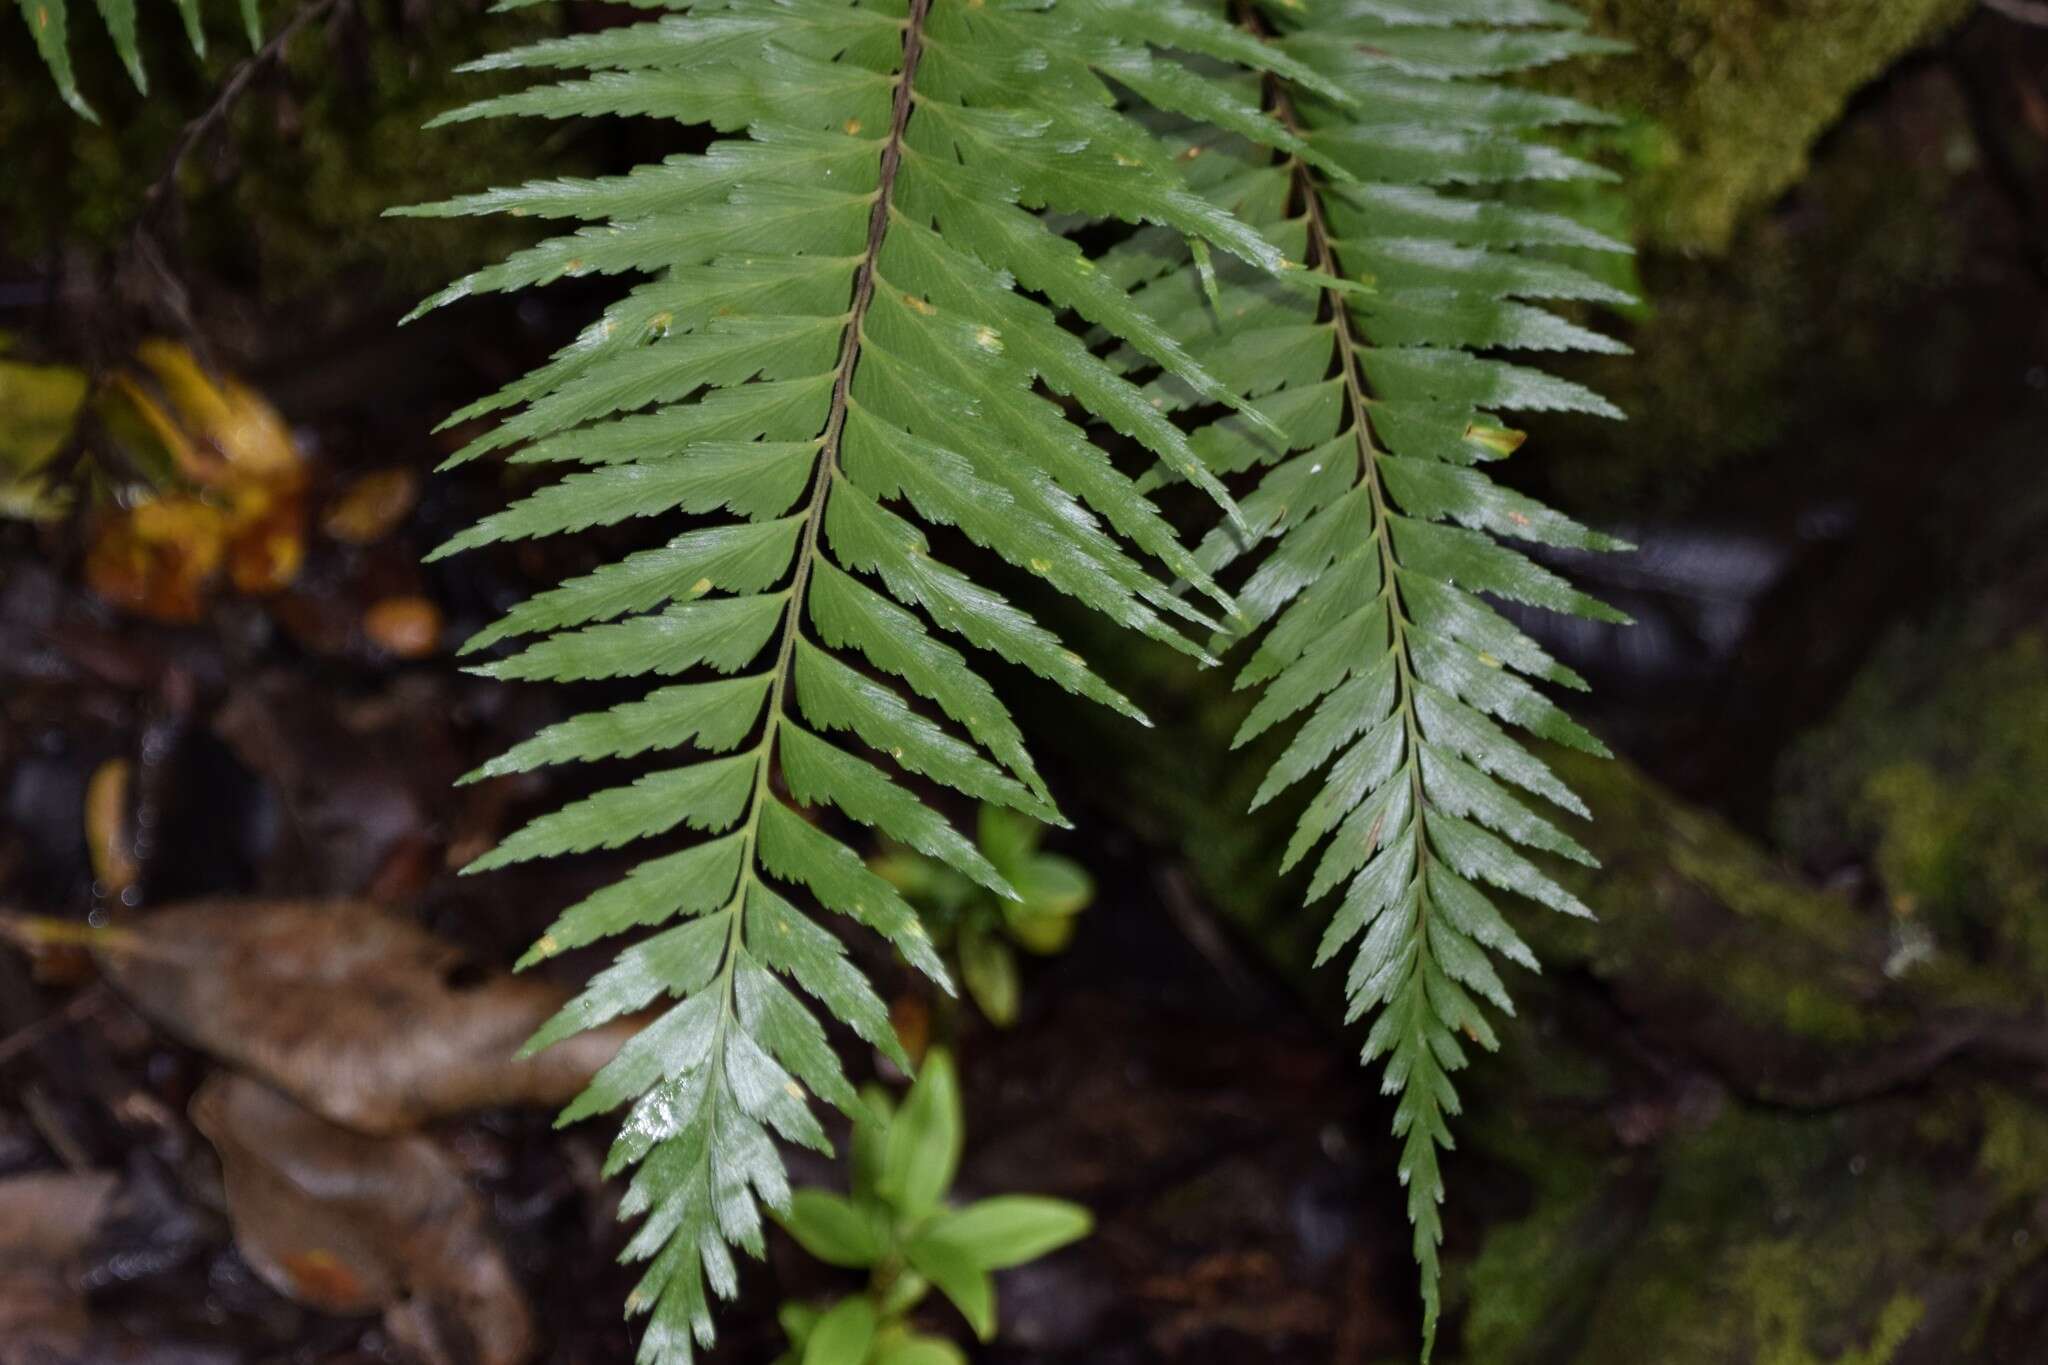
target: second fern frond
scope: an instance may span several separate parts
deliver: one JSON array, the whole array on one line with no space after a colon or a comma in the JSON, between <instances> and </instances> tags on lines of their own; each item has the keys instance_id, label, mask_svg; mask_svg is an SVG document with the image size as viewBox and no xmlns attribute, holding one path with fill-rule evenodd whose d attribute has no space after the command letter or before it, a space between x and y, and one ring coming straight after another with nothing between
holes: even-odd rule
<instances>
[{"instance_id":1,"label":"second fern frond","mask_svg":"<svg viewBox=\"0 0 2048 1365\"><path fill-rule=\"evenodd\" d=\"M1260 473L1242 508L1252 531L1221 527L1199 549L1203 570L1220 574L1264 546L1237 592L1242 616L1258 640L1238 684L1265 688L1236 738L1238 745L1305 714L1254 801L1257 805L1319 775L1282 867L1314 857L1309 900L1342 893L1318 954L1319 965L1357 943L1346 984L1352 1019L1371 1018L1363 1060L1383 1062L1423 1283L1425 1357L1437 1332L1442 1183L1437 1149L1450 1146L1466 1044L1497 1045L1482 1004L1513 1013L1496 959L1535 970L1535 957L1493 901L1504 890L1573 916L1590 913L1516 846L1590 863L1588 852L1509 789L1585 814L1584 806L1510 730L1601 753L1599 742L1527 681L1585 685L1485 599L1616 622L1624 619L1501 540L1598 551L1625 547L1491 481L1480 466L1514 452L1523 438L1493 415L1504 410L1621 414L1589 390L1484 352L1615 351L1615 342L1534 305L1551 299L1620 304L1627 296L1556 258L1555 249L1613 253L1627 248L1559 215L1523 207L1495 192L1501 186L1610 177L1527 136L1536 129L1605 121L1593 109L1489 79L1615 46L1588 35L1577 12L1546 0L1277 0L1239 6L1239 19L1349 95L1341 104L1277 72L1262 81L1262 101L1298 142L1280 151L1197 124L1173 131L1197 188L1327 278L1305 285L1206 264L1171 233L1141 232L1106 264L1157 318L1286 434L1278 443L1235 413L1201 429L1194 442L1217 474ZM1166 375L1151 387L1164 408L1191 409L1203 400Z\"/></svg>"}]
</instances>

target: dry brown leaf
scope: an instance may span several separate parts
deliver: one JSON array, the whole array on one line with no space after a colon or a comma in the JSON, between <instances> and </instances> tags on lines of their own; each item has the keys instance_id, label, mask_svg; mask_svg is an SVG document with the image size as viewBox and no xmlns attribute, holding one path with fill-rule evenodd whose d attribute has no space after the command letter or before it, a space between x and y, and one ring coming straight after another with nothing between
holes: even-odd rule
<instances>
[{"instance_id":1,"label":"dry brown leaf","mask_svg":"<svg viewBox=\"0 0 2048 1365\"><path fill-rule=\"evenodd\" d=\"M488 1226L483 1207L454 1162L432 1141L421 1136L371 1137L336 1126L250 1078L219 1074L208 1080L191 1102L190 1117L219 1153L236 1244L254 1271L280 1293L326 1312L349 1316L382 1310L392 1335L434 1365L518 1365L534 1353L531 1313Z\"/></svg>"},{"instance_id":2,"label":"dry brown leaf","mask_svg":"<svg viewBox=\"0 0 2048 1365\"><path fill-rule=\"evenodd\" d=\"M567 999L565 990L542 981L495 974L465 985L461 951L374 903L354 901L206 901L170 908L127 923L124 936L101 948L102 967L109 979L150 1019L239 1069L274 1084L326 1118L368 1134L399 1132L450 1114L503 1104L560 1104L573 1096L639 1025L636 1019L577 1036L530 1059L516 1060L515 1051Z\"/></svg>"},{"instance_id":3,"label":"dry brown leaf","mask_svg":"<svg viewBox=\"0 0 2048 1365\"><path fill-rule=\"evenodd\" d=\"M119 1180L112 1172L25 1174L0 1181L0 1266L50 1265L67 1261L81 1252L104 1218Z\"/></svg>"},{"instance_id":4,"label":"dry brown leaf","mask_svg":"<svg viewBox=\"0 0 2048 1365\"><path fill-rule=\"evenodd\" d=\"M354 545L369 545L391 533L416 504L421 486L417 472L403 467L372 472L356 479L325 511L321 527L330 538Z\"/></svg>"},{"instance_id":5,"label":"dry brown leaf","mask_svg":"<svg viewBox=\"0 0 2048 1365\"><path fill-rule=\"evenodd\" d=\"M0 1180L0 1365L31 1365L73 1358L81 1351L90 1326L72 1264L105 1218L118 1182L111 1172L33 1174Z\"/></svg>"}]
</instances>

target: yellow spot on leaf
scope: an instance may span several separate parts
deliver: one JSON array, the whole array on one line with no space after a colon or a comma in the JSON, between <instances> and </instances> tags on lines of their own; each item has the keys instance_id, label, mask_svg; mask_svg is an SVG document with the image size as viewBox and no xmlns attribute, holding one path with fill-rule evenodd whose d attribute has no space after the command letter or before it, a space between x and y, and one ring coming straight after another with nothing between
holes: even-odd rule
<instances>
[{"instance_id":1,"label":"yellow spot on leaf","mask_svg":"<svg viewBox=\"0 0 2048 1365\"><path fill-rule=\"evenodd\" d=\"M1526 433L1504 427L1484 426L1474 423L1467 426L1463 437L1468 441L1492 451L1503 457L1513 454L1526 440Z\"/></svg>"},{"instance_id":2,"label":"yellow spot on leaf","mask_svg":"<svg viewBox=\"0 0 2048 1365\"><path fill-rule=\"evenodd\" d=\"M1041 574L1047 573L1051 567L1049 562L1041 558L1034 558L1029 561L1030 567L1034 572Z\"/></svg>"},{"instance_id":3,"label":"yellow spot on leaf","mask_svg":"<svg viewBox=\"0 0 2048 1365\"><path fill-rule=\"evenodd\" d=\"M1497 657L1485 652L1480 652L1477 656L1479 662L1490 668L1498 669L1502 667L1502 662Z\"/></svg>"},{"instance_id":4,"label":"yellow spot on leaf","mask_svg":"<svg viewBox=\"0 0 2048 1365\"><path fill-rule=\"evenodd\" d=\"M696 581L691 588L691 594L698 597L711 590L714 585L707 576Z\"/></svg>"},{"instance_id":5,"label":"yellow spot on leaf","mask_svg":"<svg viewBox=\"0 0 2048 1365\"><path fill-rule=\"evenodd\" d=\"M906 304L915 311L922 315L929 316L935 315L938 310L928 301L906 292L902 296Z\"/></svg>"},{"instance_id":6,"label":"yellow spot on leaf","mask_svg":"<svg viewBox=\"0 0 2048 1365\"><path fill-rule=\"evenodd\" d=\"M844 132L849 136L859 134L863 126L861 120L856 117L847 119L843 125Z\"/></svg>"},{"instance_id":7,"label":"yellow spot on leaf","mask_svg":"<svg viewBox=\"0 0 2048 1365\"><path fill-rule=\"evenodd\" d=\"M986 351L993 353L1000 353L1003 348L999 334L992 328L984 325L976 328L974 336L976 344Z\"/></svg>"}]
</instances>

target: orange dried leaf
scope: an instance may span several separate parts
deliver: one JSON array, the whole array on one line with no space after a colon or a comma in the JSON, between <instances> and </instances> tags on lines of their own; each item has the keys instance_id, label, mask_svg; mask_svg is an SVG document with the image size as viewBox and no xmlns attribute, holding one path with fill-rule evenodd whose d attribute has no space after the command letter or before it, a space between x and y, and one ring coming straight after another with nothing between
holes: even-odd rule
<instances>
[{"instance_id":1,"label":"orange dried leaf","mask_svg":"<svg viewBox=\"0 0 2048 1365\"><path fill-rule=\"evenodd\" d=\"M101 763L88 781L84 803L84 825L93 874L104 894L117 897L135 882L140 873L133 855L127 829L128 796L131 786L132 766L126 759L116 758Z\"/></svg>"},{"instance_id":2,"label":"orange dried leaf","mask_svg":"<svg viewBox=\"0 0 2048 1365\"><path fill-rule=\"evenodd\" d=\"M385 598L373 604L364 616L364 633L379 648L397 657L411 659L429 656L438 650L443 632L443 620L440 611L431 601L419 596Z\"/></svg>"},{"instance_id":3,"label":"orange dried leaf","mask_svg":"<svg viewBox=\"0 0 2048 1365\"><path fill-rule=\"evenodd\" d=\"M296 580L305 558L305 519L303 502L296 490L249 483L234 489L231 502L228 556L230 578L237 590L252 596L276 592Z\"/></svg>"},{"instance_id":4,"label":"orange dried leaf","mask_svg":"<svg viewBox=\"0 0 2048 1365\"><path fill-rule=\"evenodd\" d=\"M382 539L392 531L415 506L419 493L419 477L414 471L402 468L377 471L357 478L327 510L321 528L332 538L349 544L366 545Z\"/></svg>"},{"instance_id":5,"label":"orange dried leaf","mask_svg":"<svg viewBox=\"0 0 2048 1365\"><path fill-rule=\"evenodd\" d=\"M200 618L208 584L221 567L227 530L225 516L214 506L189 495L173 495L148 501L131 510L104 518L93 534L85 565L85 579L93 591L111 604L149 618L172 623L190 623Z\"/></svg>"}]
</instances>

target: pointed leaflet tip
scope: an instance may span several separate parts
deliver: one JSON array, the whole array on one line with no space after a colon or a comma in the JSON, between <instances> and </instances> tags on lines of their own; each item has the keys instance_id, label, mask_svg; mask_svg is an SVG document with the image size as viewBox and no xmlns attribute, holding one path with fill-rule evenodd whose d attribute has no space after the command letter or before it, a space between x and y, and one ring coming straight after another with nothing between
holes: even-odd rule
<instances>
[{"instance_id":1,"label":"pointed leaflet tip","mask_svg":"<svg viewBox=\"0 0 2048 1365\"><path fill-rule=\"evenodd\" d=\"M1187 241L1194 259L1203 292L1212 311L1220 314L1222 306L1217 278L1212 255L1207 242L1200 238L1190 236Z\"/></svg>"}]
</instances>

